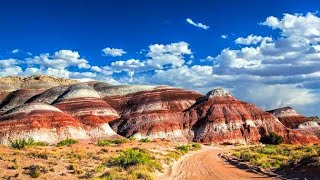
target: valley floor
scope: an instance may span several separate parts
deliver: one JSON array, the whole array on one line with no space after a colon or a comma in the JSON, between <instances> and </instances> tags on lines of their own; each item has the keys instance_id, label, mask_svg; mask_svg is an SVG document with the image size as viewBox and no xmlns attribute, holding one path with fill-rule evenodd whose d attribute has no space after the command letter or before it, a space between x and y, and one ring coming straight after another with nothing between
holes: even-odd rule
<instances>
[{"instance_id":1,"label":"valley floor","mask_svg":"<svg viewBox=\"0 0 320 180\"><path fill-rule=\"evenodd\" d=\"M244 170L238 168L226 162L221 158L219 157L219 153L223 153L228 151L231 149L221 147L217 147L203 146L202 150L190 153L174 163L167 171L164 175L157 176L157 179L162 180L206 180L210 179L221 180L230 180L239 179L237 180L246 179L271 179L267 177L259 174L257 174L248 172Z\"/></svg>"}]
</instances>

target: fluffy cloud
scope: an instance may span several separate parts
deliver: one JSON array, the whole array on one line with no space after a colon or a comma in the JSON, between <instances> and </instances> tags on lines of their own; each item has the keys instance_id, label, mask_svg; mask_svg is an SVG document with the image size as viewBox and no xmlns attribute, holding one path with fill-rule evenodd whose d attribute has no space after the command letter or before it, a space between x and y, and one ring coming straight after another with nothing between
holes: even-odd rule
<instances>
[{"instance_id":1,"label":"fluffy cloud","mask_svg":"<svg viewBox=\"0 0 320 180\"><path fill-rule=\"evenodd\" d=\"M103 52L105 56L110 56L114 57L121 56L124 54L126 54L126 53L123 49L113 48L108 47L103 49L102 48L102 52Z\"/></svg>"},{"instance_id":2,"label":"fluffy cloud","mask_svg":"<svg viewBox=\"0 0 320 180\"><path fill-rule=\"evenodd\" d=\"M200 23L198 23L194 22L191 18L187 18L186 21L190 24L196 27L201 28L206 30L210 28L210 26Z\"/></svg>"},{"instance_id":3,"label":"fluffy cloud","mask_svg":"<svg viewBox=\"0 0 320 180\"><path fill-rule=\"evenodd\" d=\"M264 37L251 34L252 35L247 36L246 38L240 37L235 40L236 45L237 44L248 45L255 45L262 42L264 43L268 42L272 42L272 38L270 37Z\"/></svg>"},{"instance_id":4,"label":"fluffy cloud","mask_svg":"<svg viewBox=\"0 0 320 180\"><path fill-rule=\"evenodd\" d=\"M142 70L144 69L146 65L145 63L135 59L128 59L130 60L122 61L116 61L111 63L111 69L117 72L124 71L131 71L137 69Z\"/></svg>"},{"instance_id":5,"label":"fluffy cloud","mask_svg":"<svg viewBox=\"0 0 320 180\"><path fill-rule=\"evenodd\" d=\"M15 59L9 58L11 59L6 59L0 60L0 76L13 76L18 75L22 72L22 68L18 66L19 62L17 59Z\"/></svg>"},{"instance_id":6,"label":"fluffy cloud","mask_svg":"<svg viewBox=\"0 0 320 180\"><path fill-rule=\"evenodd\" d=\"M110 66L105 66L104 69L109 69L113 71L118 73L122 71L129 72L142 72L146 71L153 70L168 68L177 68L183 66L185 63L185 55L192 55L192 53L188 43L181 41L181 42L166 44L154 44L150 45L146 55L146 59L143 60L133 59L116 61L112 62Z\"/></svg>"},{"instance_id":7,"label":"fluffy cloud","mask_svg":"<svg viewBox=\"0 0 320 180\"><path fill-rule=\"evenodd\" d=\"M9 67L13 66L18 64L18 60L16 59L11 58L9 59L0 60L0 67L6 68Z\"/></svg>"},{"instance_id":8,"label":"fluffy cloud","mask_svg":"<svg viewBox=\"0 0 320 180\"><path fill-rule=\"evenodd\" d=\"M78 52L77 51L65 50L60 50L56 52L55 51L54 55L51 55L47 53L45 54L41 54L41 55L26 59L27 64L32 65L39 65L44 68L63 69L67 68L71 66L75 66L79 68L80 69L87 69L91 67L86 59L81 58Z\"/></svg>"},{"instance_id":9,"label":"fluffy cloud","mask_svg":"<svg viewBox=\"0 0 320 180\"><path fill-rule=\"evenodd\" d=\"M271 16L267 18L265 22L264 22L260 24L268 26L274 29L279 29L284 37L291 38L296 38L305 40L309 43L318 43L320 39L320 21L319 17L314 14L309 12L305 15L301 14L284 14L283 18L281 19L276 18L278 17Z\"/></svg>"}]
</instances>

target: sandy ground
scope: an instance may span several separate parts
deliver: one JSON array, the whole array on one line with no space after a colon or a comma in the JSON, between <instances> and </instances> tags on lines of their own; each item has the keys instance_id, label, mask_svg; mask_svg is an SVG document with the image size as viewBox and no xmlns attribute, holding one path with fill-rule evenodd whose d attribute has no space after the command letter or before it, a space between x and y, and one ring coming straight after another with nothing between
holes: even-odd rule
<instances>
[{"instance_id":1,"label":"sandy ground","mask_svg":"<svg viewBox=\"0 0 320 180\"><path fill-rule=\"evenodd\" d=\"M226 162L217 155L228 150L227 148L213 147L203 146L202 150L189 154L185 156L168 168L166 174L158 175L156 179L163 180L208 180L212 179L217 180L229 180L252 179L271 179L260 174L251 173L241 169L235 167Z\"/></svg>"}]
</instances>

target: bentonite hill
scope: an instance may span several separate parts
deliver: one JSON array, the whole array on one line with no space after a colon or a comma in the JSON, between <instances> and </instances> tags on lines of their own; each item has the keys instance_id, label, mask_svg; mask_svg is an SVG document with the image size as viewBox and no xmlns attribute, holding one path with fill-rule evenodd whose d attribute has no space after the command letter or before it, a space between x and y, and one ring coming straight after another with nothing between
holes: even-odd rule
<instances>
[{"instance_id":1,"label":"bentonite hill","mask_svg":"<svg viewBox=\"0 0 320 180\"><path fill-rule=\"evenodd\" d=\"M241 101L237 99L224 89L214 89L205 95L193 91L167 86L121 85L113 85L102 82L85 82L42 76L22 77L8 77L0 79L0 143L7 144L16 139L27 138L52 143L68 138L83 140L92 140L102 138L133 137L140 138L164 138L169 140L186 142L190 141L210 143L252 144L259 142L261 136L274 132L284 137L285 143L302 144L318 143L320 136L320 128L318 124L310 119L299 114L289 107L268 111L264 111L253 104Z\"/></svg>"}]
</instances>

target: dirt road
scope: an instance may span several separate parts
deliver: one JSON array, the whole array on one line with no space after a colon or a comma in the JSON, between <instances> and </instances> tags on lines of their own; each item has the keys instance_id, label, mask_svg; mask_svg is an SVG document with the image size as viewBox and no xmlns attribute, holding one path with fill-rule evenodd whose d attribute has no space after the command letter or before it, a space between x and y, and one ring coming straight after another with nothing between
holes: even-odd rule
<instances>
[{"instance_id":1,"label":"dirt road","mask_svg":"<svg viewBox=\"0 0 320 180\"><path fill-rule=\"evenodd\" d=\"M244 170L239 169L225 162L225 161L218 157L219 153L226 151L225 149L210 147L203 147L202 150L189 155L176 162L170 167L165 175L159 176L158 175L157 179L166 180L223 180L231 180L254 179L270 179L270 178L257 174L248 172Z\"/></svg>"}]
</instances>

